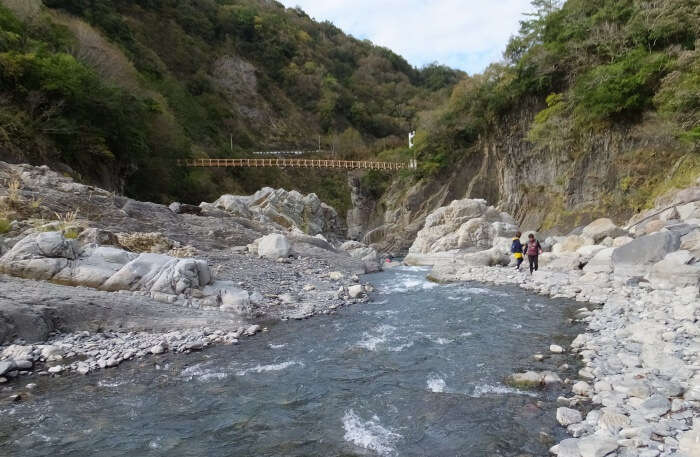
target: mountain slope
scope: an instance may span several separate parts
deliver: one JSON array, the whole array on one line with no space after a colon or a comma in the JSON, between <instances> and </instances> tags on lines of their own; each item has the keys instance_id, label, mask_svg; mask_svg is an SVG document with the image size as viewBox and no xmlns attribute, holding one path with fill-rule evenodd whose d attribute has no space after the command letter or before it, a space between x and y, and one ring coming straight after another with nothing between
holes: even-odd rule
<instances>
[{"instance_id":1,"label":"mountain slope","mask_svg":"<svg viewBox=\"0 0 700 457\"><path fill-rule=\"evenodd\" d=\"M664 0L656 2L629 0L570 0L562 4L552 0L534 0L538 13L523 21L520 33L512 39L505 53L506 61L491 65L483 74L465 78L455 87L448 102L421 119L417 145L421 169L418 176L396 182L371 215L365 216L370 238L396 250L407 247L423 217L433 209L455 198L484 198L516 216L527 228L565 231L604 214L615 214L620 223L633 213L652 204L655 197L672 188L691 184L700 172L700 3L695 0Z\"/></svg>"},{"instance_id":2,"label":"mountain slope","mask_svg":"<svg viewBox=\"0 0 700 457\"><path fill-rule=\"evenodd\" d=\"M174 159L190 156L242 156L251 151L269 148L317 148L319 144L346 157L371 156L377 151L401 145L418 112L434 108L461 76L460 72L435 65L418 71L393 52L346 35L330 23L315 23L300 9L287 9L275 2L260 0L152 0L147 2L134 0L2 0L0 54L0 116L8 120L0 139L0 154L3 158L67 166L66 170L83 179L150 200L178 198L190 201L209 199L225 190L252 191L264 184L286 184L277 172L189 172L173 169ZM322 173L325 184L311 176L312 185L324 192L342 186L342 176Z\"/></svg>"}]
</instances>

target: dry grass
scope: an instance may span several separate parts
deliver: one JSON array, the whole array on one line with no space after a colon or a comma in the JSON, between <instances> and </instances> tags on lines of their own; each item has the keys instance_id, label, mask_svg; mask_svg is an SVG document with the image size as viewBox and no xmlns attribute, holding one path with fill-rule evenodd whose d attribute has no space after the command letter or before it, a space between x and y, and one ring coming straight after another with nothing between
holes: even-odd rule
<instances>
[{"instance_id":1,"label":"dry grass","mask_svg":"<svg viewBox=\"0 0 700 457\"><path fill-rule=\"evenodd\" d=\"M19 179L13 176L8 183L8 197L10 204L15 204L19 202L21 198L19 191L21 187L21 183Z\"/></svg>"}]
</instances>

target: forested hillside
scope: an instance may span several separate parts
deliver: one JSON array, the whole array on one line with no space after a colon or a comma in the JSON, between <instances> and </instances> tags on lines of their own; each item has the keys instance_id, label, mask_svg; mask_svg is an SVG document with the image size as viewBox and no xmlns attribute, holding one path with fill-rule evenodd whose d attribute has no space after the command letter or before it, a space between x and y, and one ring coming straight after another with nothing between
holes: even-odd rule
<instances>
[{"instance_id":1,"label":"forested hillside","mask_svg":"<svg viewBox=\"0 0 700 457\"><path fill-rule=\"evenodd\" d=\"M662 0L653 2L636 0L535 0L536 13L525 18L519 33L511 39L502 62L494 63L482 74L465 77L455 87L447 104L421 117L418 144L421 169L418 177L395 185L378 207L388 208L389 218L374 220L378 240L384 232L398 239L412 236L396 231L433 207L453 198L483 197L516 215L523 223L533 228L571 228L604 214L616 214L621 220L652 203L654 198L670 188L689 184L700 175L700 4L695 0Z\"/></svg>"},{"instance_id":2,"label":"forested hillside","mask_svg":"<svg viewBox=\"0 0 700 457\"><path fill-rule=\"evenodd\" d=\"M140 198L161 201L177 198L195 202L212 198L224 191L251 191L263 184L279 185L299 183L299 177L272 171L240 172L181 171L173 168L175 158L229 156L267 148L318 147L319 136L324 149L332 149L344 157L368 156L404 144L406 132L415 125L417 113L444 101L462 73L437 65L417 70L393 52L350 37L330 23L315 23L300 9L286 9L277 2L261 0L27 0L1 0L0 17L0 157L64 166L79 178L123 191ZM321 173L300 183L340 206L348 205L342 176Z\"/></svg>"}]
</instances>

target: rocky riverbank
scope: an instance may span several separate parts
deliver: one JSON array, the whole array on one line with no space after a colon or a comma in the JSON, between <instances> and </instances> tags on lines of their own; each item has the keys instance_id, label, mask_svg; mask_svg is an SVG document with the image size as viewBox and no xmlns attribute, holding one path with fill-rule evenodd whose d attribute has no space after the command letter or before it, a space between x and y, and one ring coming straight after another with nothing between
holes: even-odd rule
<instances>
[{"instance_id":1,"label":"rocky riverbank","mask_svg":"<svg viewBox=\"0 0 700 457\"><path fill-rule=\"evenodd\" d=\"M0 163L0 220L3 224L0 239L0 383L12 387L14 378L26 375L58 375L72 371L85 374L98 369L114 367L124 361L160 353L197 351L214 344L232 344L263 329L260 323L270 320L301 319L335 312L339 307L367 300L371 285L361 283L361 275L382 268L378 252L360 243L344 240L342 219L315 196L265 188L251 196L224 195L215 202L195 206L176 203L166 206L136 201L72 181L46 168Z\"/></svg>"},{"instance_id":2,"label":"rocky riverbank","mask_svg":"<svg viewBox=\"0 0 700 457\"><path fill-rule=\"evenodd\" d=\"M577 318L588 324L588 332L579 335L567 349L554 345L549 350L556 352L568 350L578 354L585 365L571 383L573 396L560 398L557 419L573 436L550 448L552 453L561 457L600 457L611 455L622 457L700 456L700 250L700 186L668 196L658 204L661 208L634 217L625 228L616 226L610 219L600 219L564 237L549 237L541 241L546 251L540 258L540 270L533 273L515 270L508 252L515 227L482 201L457 201L429 216L424 231L419 233L407 259L411 264L434 265L429 278L437 282L476 281L497 284L513 284L545 295L572 299L594 305L580 308ZM516 384L546 384L560 381L555 373L528 372L514 375L510 381Z\"/></svg>"}]
</instances>

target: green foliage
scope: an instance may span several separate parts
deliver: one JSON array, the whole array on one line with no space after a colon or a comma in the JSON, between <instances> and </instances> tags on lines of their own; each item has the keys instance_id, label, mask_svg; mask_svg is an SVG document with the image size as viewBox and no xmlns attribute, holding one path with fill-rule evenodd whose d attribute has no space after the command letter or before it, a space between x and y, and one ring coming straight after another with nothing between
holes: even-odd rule
<instances>
[{"instance_id":1,"label":"green foliage","mask_svg":"<svg viewBox=\"0 0 700 457\"><path fill-rule=\"evenodd\" d=\"M11 229L11 223L8 219L4 218L0 218L0 234L4 234L9 232Z\"/></svg>"},{"instance_id":2,"label":"green foliage","mask_svg":"<svg viewBox=\"0 0 700 457\"><path fill-rule=\"evenodd\" d=\"M576 114L582 121L596 121L609 119L615 115L630 114L636 114L649 107L653 96L661 78L667 70L669 59L666 55L659 53L648 53L645 49L638 48L625 55L616 62L606 65L599 65L581 77L574 88L573 94Z\"/></svg>"},{"instance_id":3,"label":"green foliage","mask_svg":"<svg viewBox=\"0 0 700 457\"><path fill-rule=\"evenodd\" d=\"M360 177L360 188L375 200L378 200L390 186L392 177L389 173L374 170L370 170Z\"/></svg>"},{"instance_id":4,"label":"green foliage","mask_svg":"<svg viewBox=\"0 0 700 457\"><path fill-rule=\"evenodd\" d=\"M674 125L679 138L697 144L700 107L700 62L697 51L700 37L700 11L695 0L664 0L657 2L640 2L633 0L570 0L563 2L548 0L534 0L534 12L522 21L519 34L511 39L505 53L507 64L490 66L483 75L465 78L454 87L449 102L429 116L421 127L429 132L420 145L421 176L425 177L448 170L451 165L469 155L479 139L509 124L508 115L516 109L538 105L543 107L535 117L526 138L540 148L547 148L554 153L562 150L577 151L576 143L602 125L635 123L646 112L656 110Z\"/></svg>"}]
</instances>

